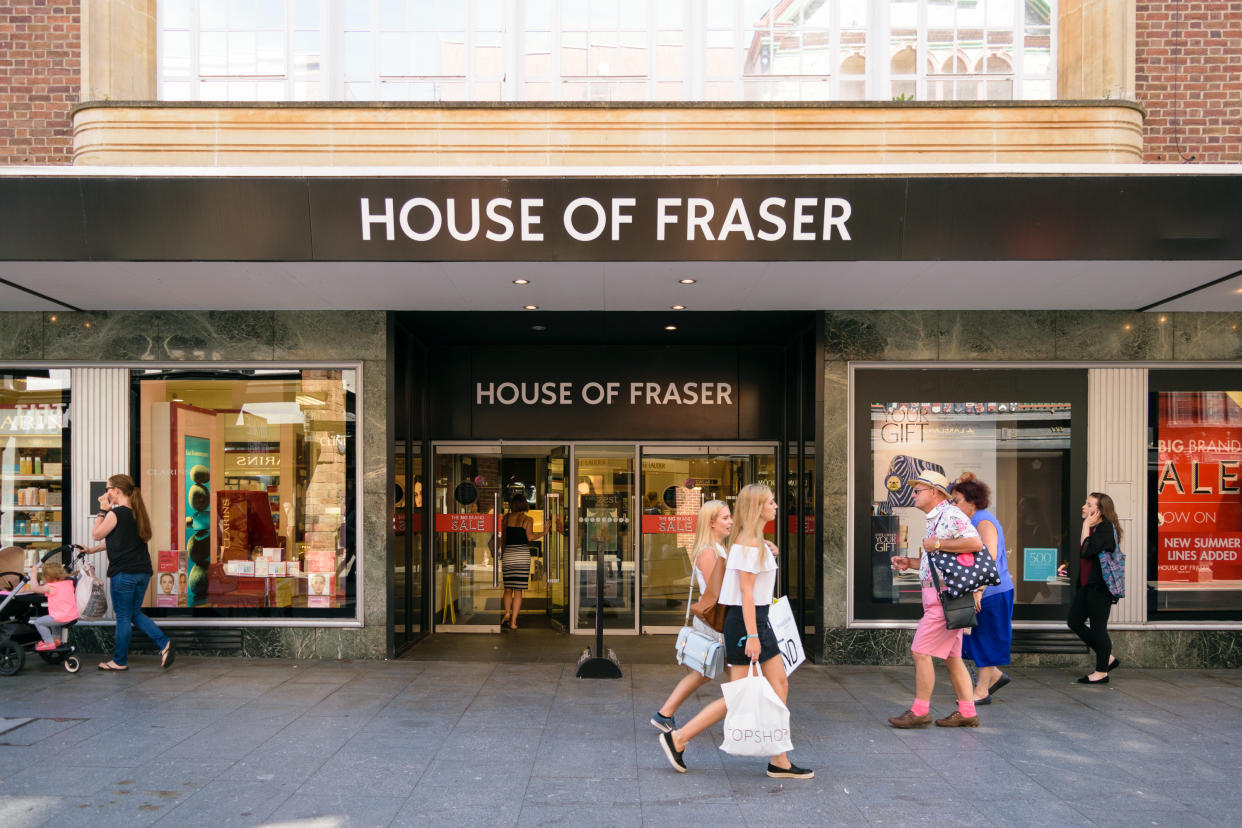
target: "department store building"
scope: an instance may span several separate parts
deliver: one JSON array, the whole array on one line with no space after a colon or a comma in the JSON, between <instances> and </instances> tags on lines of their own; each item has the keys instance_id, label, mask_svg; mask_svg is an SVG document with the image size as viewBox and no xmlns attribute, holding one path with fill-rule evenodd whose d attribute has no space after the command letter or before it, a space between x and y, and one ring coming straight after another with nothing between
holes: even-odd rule
<instances>
[{"instance_id":1,"label":"department store building","mask_svg":"<svg viewBox=\"0 0 1242 828\"><path fill-rule=\"evenodd\" d=\"M781 583L817 661L901 662L920 610L918 586L890 572L888 557L918 543L926 528L903 483L922 469L973 473L990 485L1016 587L1017 659L1078 658L1065 628L1083 499L1098 490L1115 498L1128 554L1127 591L1110 622L1119 655L1135 664L1237 666L1242 627L1242 166L1153 163L1151 109L1138 96L1147 24L1133 2L901 2L447 3L184 0L92 5L77 34L82 102L64 115L72 137L61 161L0 167L0 543L35 550L88 540L94 497L108 475L126 471L141 485L154 525L149 613L201 651L301 657L392 657L430 634L496 632L501 613L499 514L521 495L538 531L521 623L575 636L595 630L598 594L608 635L669 635L681 627L696 513L706 498L732 499L747 482L771 485L782 509L768 534L781 548ZM107 623L78 634L107 638Z\"/></svg>"}]
</instances>

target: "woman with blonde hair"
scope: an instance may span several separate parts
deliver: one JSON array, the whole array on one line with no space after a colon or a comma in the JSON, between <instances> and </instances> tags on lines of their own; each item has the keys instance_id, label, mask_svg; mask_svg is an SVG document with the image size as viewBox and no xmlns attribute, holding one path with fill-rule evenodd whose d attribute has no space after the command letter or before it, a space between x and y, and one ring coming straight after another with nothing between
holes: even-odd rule
<instances>
[{"instance_id":1,"label":"woman with blonde hair","mask_svg":"<svg viewBox=\"0 0 1242 828\"><path fill-rule=\"evenodd\" d=\"M696 533L693 544L686 550L691 562L692 576L697 583L700 596L704 591L718 560L728 558L724 544L733 526L733 519L728 504L718 500L709 500L702 505L697 518ZM663 704L650 719L651 724L664 733L676 729L675 712L693 693L712 680L691 669L681 680ZM694 616L693 627L700 632L721 641L721 634Z\"/></svg>"},{"instance_id":2,"label":"woman with blonde hair","mask_svg":"<svg viewBox=\"0 0 1242 828\"><path fill-rule=\"evenodd\" d=\"M159 647L162 668L172 667L175 656L172 642L151 619L142 612L142 606L153 571L147 542L152 538L151 524L140 490L129 475L119 474L108 478L106 491L98 499L100 511L96 514L92 528L92 538L103 543L86 551L93 552L107 549L109 586L116 622L116 632L113 659L98 665L98 669L106 671L125 671L132 634L132 626L136 626Z\"/></svg>"},{"instance_id":3,"label":"woman with blonde hair","mask_svg":"<svg viewBox=\"0 0 1242 828\"><path fill-rule=\"evenodd\" d=\"M742 488L737 501L736 516L719 603L727 605L724 636L731 681L748 675L748 664L758 661L765 678L783 702L787 700L789 687L775 634L768 620L777 574L777 565L772 549L764 538L764 526L776 518L777 506L771 490L762 484L751 484ZM684 749L694 737L726 716L725 699L719 699L708 706L683 727L659 735L660 745L670 763L678 772L685 773L687 769L683 756ZM815 776L812 770L796 767L783 752L770 758L766 773L773 778L811 779Z\"/></svg>"}]
</instances>

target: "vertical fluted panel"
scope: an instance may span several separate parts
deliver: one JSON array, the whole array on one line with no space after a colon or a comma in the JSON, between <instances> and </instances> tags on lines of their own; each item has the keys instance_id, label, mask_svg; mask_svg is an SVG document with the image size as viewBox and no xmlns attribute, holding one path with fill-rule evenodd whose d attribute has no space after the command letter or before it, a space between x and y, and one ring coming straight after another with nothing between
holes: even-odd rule
<instances>
[{"instance_id":1,"label":"vertical fluted panel","mask_svg":"<svg viewBox=\"0 0 1242 828\"><path fill-rule=\"evenodd\" d=\"M103 481L113 474L130 472L129 370L122 368L74 368L71 373L72 481L73 525L68 536L73 542L87 546L96 544L90 534L94 514L98 511L98 504L90 498L90 481ZM89 557L101 579L107 573L106 555L101 552Z\"/></svg>"},{"instance_id":2,"label":"vertical fluted panel","mask_svg":"<svg viewBox=\"0 0 1242 828\"><path fill-rule=\"evenodd\" d=\"M1114 499L1124 536L1122 546L1127 555L1126 597L1115 606L1109 627L1143 624L1146 618L1145 593L1147 510L1146 475L1146 443L1148 404L1147 370L1140 368L1102 368L1089 370L1089 402L1087 482L1089 491L1105 492Z\"/></svg>"}]
</instances>

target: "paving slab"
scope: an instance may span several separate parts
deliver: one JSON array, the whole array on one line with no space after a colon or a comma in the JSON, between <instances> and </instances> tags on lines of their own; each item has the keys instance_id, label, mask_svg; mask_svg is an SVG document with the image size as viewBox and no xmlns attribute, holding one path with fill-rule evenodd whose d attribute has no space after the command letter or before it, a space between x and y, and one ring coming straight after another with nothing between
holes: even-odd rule
<instances>
[{"instance_id":1,"label":"paving slab","mask_svg":"<svg viewBox=\"0 0 1242 828\"><path fill-rule=\"evenodd\" d=\"M541 645L538 630L468 643L453 661L451 642L437 641L418 658L384 662L266 660L181 656L169 672L139 660L121 676L85 669L75 676L36 664L0 684L0 822L6 828L45 826L346 826L737 825L956 826L969 822L1006 826L1235 825L1242 821L1234 779L1242 761L1242 670L1123 670L1104 688L1075 685L1076 671L1064 668L1013 668L1013 682L980 709L981 728L896 731L885 720L908 707L913 690L913 668L806 664L792 677L790 703L795 762L817 769L813 781L772 780L763 773L764 761L721 753L719 725L708 729L686 750L687 775L670 769L648 720L683 674L660 643L622 642L622 680L577 680L572 669L578 642ZM721 693L716 682L698 690L676 715L682 723ZM931 707L939 716L954 709L947 677L941 671Z\"/></svg>"}]
</instances>

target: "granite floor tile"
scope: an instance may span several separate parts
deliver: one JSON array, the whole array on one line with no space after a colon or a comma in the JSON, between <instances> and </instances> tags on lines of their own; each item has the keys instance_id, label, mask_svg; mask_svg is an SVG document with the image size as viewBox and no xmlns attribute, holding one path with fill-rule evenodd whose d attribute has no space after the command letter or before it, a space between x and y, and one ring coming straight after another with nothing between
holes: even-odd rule
<instances>
[{"instance_id":1,"label":"granite floor tile","mask_svg":"<svg viewBox=\"0 0 1242 828\"><path fill-rule=\"evenodd\" d=\"M263 781L216 780L208 784L180 802L160 818L170 825L183 826L202 826L206 828L218 828L222 825L260 825L295 792L298 786L295 782L271 780Z\"/></svg>"},{"instance_id":2,"label":"granite floor tile","mask_svg":"<svg viewBox=\"0 0 1242 828\"><path fill-rule=\"evenodd\" d=\"M535 828L539 826L580 826L589 825L601 828L629 828L646 825L642 805L615 805L602 812L588 806L562 807L552 806L527 805L522 808L517 824L523 828Z\"/></svg>"},{"instance_id":3,"label":"granite floor tile","mask_svg":"<svg viewBox=\"0 0 1242 828\"><path fill-rule=\"evenodd\" d=\"M393 823L408 797L362 789L329 792L309 791L304 787L284 801L267 819L268 823L285 824L294 824L308 828L312 826L322 826L334 828L385 828Z\"/></svg>"}]
</instances>

